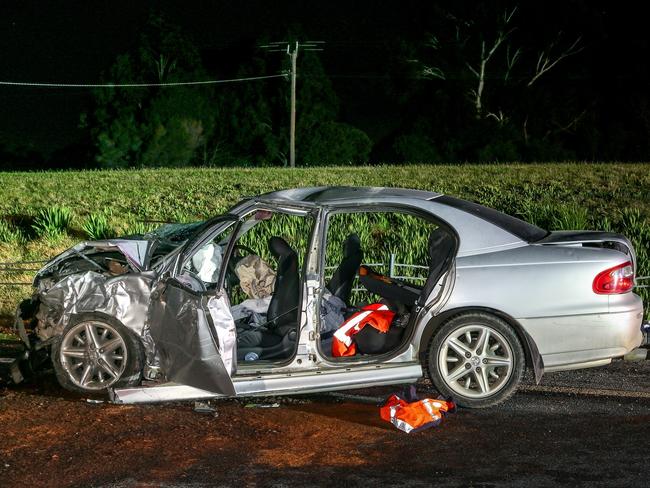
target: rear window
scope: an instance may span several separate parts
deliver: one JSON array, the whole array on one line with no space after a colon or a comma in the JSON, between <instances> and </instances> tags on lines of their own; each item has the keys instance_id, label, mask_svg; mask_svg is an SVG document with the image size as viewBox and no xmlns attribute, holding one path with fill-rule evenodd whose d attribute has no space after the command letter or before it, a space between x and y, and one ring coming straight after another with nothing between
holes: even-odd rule
<instances>
[{"instance_id":1,"label":"rear window","mask_svg":"<svg viewBox=\"0 0 650 488\"><path fill-rule=\"evenodd\" d=\"M519 219L476 203L444 195L433 200L433 201L459 209L489 222L501 228L527 242L535 242L542 239L550 233L543 229Z\"/></svg>"}]
</instances>

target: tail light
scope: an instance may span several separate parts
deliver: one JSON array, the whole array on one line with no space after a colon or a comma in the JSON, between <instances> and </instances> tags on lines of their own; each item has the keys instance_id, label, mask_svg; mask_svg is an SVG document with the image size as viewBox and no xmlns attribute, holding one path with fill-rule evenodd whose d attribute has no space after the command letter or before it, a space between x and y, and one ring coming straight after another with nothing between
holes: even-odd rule
<instances>
[{"instance_id":1,"label":"tail light","mask_svg":"<svg viewBox=\"0 0 650 488\"><path fill-rule=\"evenodd\" d=\"M630 291L634 285L634 270L631 262L629 261L605 270L599 273L595 278L593 282L593 291L598 294L620 294Z\"/></svg>"}]
</instances>

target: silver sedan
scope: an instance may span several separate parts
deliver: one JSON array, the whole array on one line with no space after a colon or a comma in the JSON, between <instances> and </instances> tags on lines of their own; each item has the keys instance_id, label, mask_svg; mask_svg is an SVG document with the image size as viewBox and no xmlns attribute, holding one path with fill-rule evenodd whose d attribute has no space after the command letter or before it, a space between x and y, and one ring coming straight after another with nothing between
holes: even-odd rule
<instances>
[{"instance_id":1,"label":"silver sedan","mask_svg":"<svg viewBox=\"0 0 650 488\"><path fill-rule=\"evenodd\" d=\"M591 231L549 232L479 204L432 192L389 188L314 187L285 190L245 199L225 214L204 222L167 226L144 236L81 243L53 259L36 275L34 295L19 306L17 328L29 350L49 352L60 384L79 393L108 392L114 402L130 403L240 396L295 394L414 382L427 373L439 391L465 407L485 407L504 401L515 391L526 368L530 368L539 382L544 372L601 366L641 344L642 301L633 291L637 262L631 242L619 234ZM377 214L407 215L420 222L427 233L423 278L418 282L385 274L363 259L365 244L351 233L334 271L326 266L326 248L334 218ZM278 217L306 223L301 247L274 231ZM390 318L381 332L366 317ZM252 239L250 233L266 227L269 240ZM261 280L254 286L242 286L245 275ZM243 317L241 303L257 309ZM251 296L251 290L267 290L267 295ZM369 296L374 297L375 306L367 309Z\"/></svg>"}]
</instances>

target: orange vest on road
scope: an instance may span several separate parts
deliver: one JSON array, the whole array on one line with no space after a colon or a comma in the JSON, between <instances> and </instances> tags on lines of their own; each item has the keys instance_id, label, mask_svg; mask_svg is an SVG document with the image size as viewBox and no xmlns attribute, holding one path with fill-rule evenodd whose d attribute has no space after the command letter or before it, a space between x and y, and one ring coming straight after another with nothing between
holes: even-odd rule
<instances>
[{"instance_id":1,"label":"orange vest on road","mask_svg":"<svg viewBox=\"0 0 650 488\"><path fill-rule=\"evenodd\" d=\"M455 405L453 402L440 399L433 399L427 398L420 400L409 402L395 394L390 396L386 402L380 409L380 415L383 420L390 422L399 429L407 433L416 432L439 425L445 413L455 411Z\"/></svg>"},{"instance_id":2,"label":"orange vest on road","mask_svg":"<svg viewBox=\"0 0 650 488\"><path fill-rule=\"evenodd\" d=\"M356 345L353 340L353 336L368 324L383 333L387 332L395 315L386 305L376 303L362 307L361 311L356 313L343 323L333 336L332 347L332 357L354 356L356 353Z\"/></svg>"}]
</instances>

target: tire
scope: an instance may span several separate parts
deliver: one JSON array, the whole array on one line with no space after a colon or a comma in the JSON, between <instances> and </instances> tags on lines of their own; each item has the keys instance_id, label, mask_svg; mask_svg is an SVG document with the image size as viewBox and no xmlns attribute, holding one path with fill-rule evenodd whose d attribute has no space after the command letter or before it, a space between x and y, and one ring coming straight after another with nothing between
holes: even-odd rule
<instances>
[{"instance_id":1,"label":"tire","mask_svg":"<svg viewBox=\"0 0 650 488\"><path fill-rule=\"evenodd\" d=\"M483 408L493 406L503 402L513 395L522 378L525 368L525 354L521 343L512 327L498 317L485 313L476 312L455 316L440 327L432 338L427 356L427 368L433 384L442 395L453 398L458 405L469 408ZM487 344L482 343L487 336Z\"/></svg>"},{"instance_id":2,"label":"tire","mask_svg":"<svg viewBox=\"0 0 650 488\"><path fill-rule=\"evenodd\" d=\"M77 316L63 331L52 346L51 357L57 380L62 387L70 391L87 395L105 394L108 388L135 386L141 382L144 363L144 353L142 344L136 335L117 320L99 313L89 313ZM94 341L87 343L89 331L93 332Z\"/></svg>"}]
</instances>

